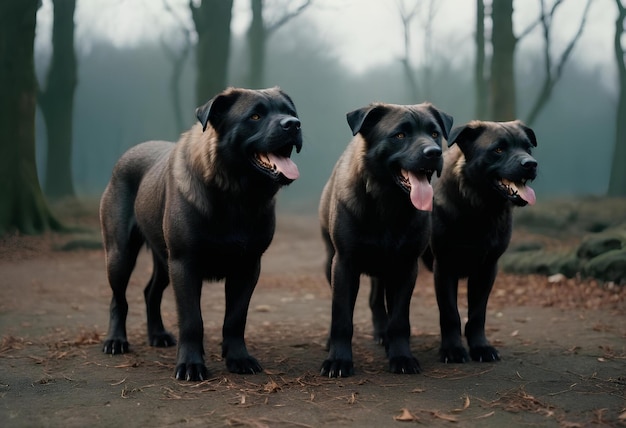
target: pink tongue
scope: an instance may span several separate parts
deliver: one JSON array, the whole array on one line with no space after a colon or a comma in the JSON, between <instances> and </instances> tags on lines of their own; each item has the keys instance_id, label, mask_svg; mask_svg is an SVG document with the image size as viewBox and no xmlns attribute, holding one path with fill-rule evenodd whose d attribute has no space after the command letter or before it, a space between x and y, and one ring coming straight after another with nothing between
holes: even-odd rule
<instances>
[{"instance_id":1,"label":"pink tongue","mask_svg":"<svg viewBox=\"0 0 626 428\"><path fill-rule=\"evenodd\" d=\"M411 172L407 172L411 186L410 197L412 203L418 210L427 211L432 211L433 199L433 189L431 185L428 181L425 175L415 175Z\"/></svg>"},{"instance_id":2,"label":"pink tongue","mask_svg":"<svg viewBox=\"0 0 626 428\"><path fill-rule=\"evenodd\" d=\"M278 156L272 153L268 153L268 158L285 177L289 179L294 180L299 177L299 171L297 166L290 158Z\"/></svg>"},{"instance_id":3,"label":"pink tongue","mask_svg":"<svg viewBox=\"0 0 626 428\"><path fill-rule=\"evenodd\" d=\"M529 205L534 205L536 201L536 196L534 191L530 186L526 185L521 185L517 187L517 190L520 197L526 201Z\"/></svg>"}]
</instances>

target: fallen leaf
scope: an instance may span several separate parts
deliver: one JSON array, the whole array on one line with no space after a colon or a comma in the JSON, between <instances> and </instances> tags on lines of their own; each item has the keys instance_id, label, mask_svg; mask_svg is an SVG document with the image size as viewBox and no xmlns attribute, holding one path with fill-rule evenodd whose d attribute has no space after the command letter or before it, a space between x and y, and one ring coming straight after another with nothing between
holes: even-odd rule
<instances>
[{"instance_id":1,"label":"fallen leaf","mask_svg":"<svg viewBox=\"0 0 626 428\"><path fill-rule=\"evenodd\" d=\"M397 416L393 416L394 420L398 421L405 422L417 421L418 419L416 416L411 413L408 409L404 408L402 410L402 414Z\"/></svg>"},{"instance_id":2,"label":"fallen leaf","mask_svg":"<svg viewBox=\"0 0 626 428\"><path fill-rule=\"evenodd\" d=\"M466 395L463 397L464 401L462 408L457 408L450 411L453 413L459 413L467 409L470 405L470 401L469 396Z\"/></svg>"},{"instance_id":3,"label":"fallen leaf","mask_svg":"<svg viewBox=\"0 0 626 428\"><path fill-rule=\"evenodd\" d=\"M490 411L492 412L486 413L486 414L475 417L474 419L482 419L490 417L494 415L495 413L495 411Z\"/></svg>"},{"instance_id":4,"label":"fallen leaf","mask_svg":"<svg viewBox=\"0 0 626 428\"><path fill-rule=\"evenodd\" d=\"M459 420L455 416L437 412L434 412L433 415L434 417L451 422L456 422Z\"/></svg>"}]
</instances>

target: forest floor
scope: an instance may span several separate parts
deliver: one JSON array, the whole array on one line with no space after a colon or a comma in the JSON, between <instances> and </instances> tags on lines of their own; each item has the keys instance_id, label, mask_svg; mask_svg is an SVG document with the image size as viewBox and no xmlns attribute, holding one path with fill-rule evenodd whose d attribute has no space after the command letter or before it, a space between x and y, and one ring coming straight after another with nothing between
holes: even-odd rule
<instances>
[{"instance_id":1,"label":"forest floor","mask_svg":"<svg viewBox=\"0 0 626 428\"><path fill-rule=\"evenodd\" d=\"M104 269L104 254L100 248L86 249L84 243L99 240L96 214L93 208L62 215L66 222L91 227L91 232L4 237L0 242L0 420L3 427L82 426L240 426L244 427L403 426L417 423L432 426L626 426L626 287L587 280L499 274L491 299L487 319L488 336L500 351L502 361L495 363L442 364L436 359L439 342L438 317L431 272L421 268L411 307L412 348L424 371L417 375L395 375L388 372L384 350L373 342L367 297L370 285L364 280L355 315L354 353L356 376L332 380L319 375L330 318L330 291L323 275L323 248L315 216L280 215L274 242L264 257L261 277L251 303L246 334L248 348L266 369L258 375L237 375L227 372L219 350L224 307L223 284L205 284L202 299L207 363L213 377L203 382L184 382L173 379L176 348L154 348L147 346L143 287L151 275L149 252L142 251L127 294L129 302L128 333L132 353L116 356L104 355L100 347L108 326L108 307L111 295ZM166 327L176 334L176 316L171 287L167 288L162 308ZM460 297L462 315L466 312L464 297ZM68 251L67 243L81 247ZM517 231L513 239L525 238Z\"/></svg>"}]
</instances>

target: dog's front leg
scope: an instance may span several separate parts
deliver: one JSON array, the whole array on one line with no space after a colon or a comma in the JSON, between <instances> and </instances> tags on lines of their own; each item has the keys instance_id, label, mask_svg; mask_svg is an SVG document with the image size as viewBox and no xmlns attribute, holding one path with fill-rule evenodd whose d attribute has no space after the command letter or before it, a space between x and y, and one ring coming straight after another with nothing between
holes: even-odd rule
<instances>
[{"instance_id":1,"label":"dog's front leg","mask_svg":"<svg viewBox=\"0 0 626 428\"><path fill-rule=\"evenodd\" d=\"M245 329L250 300L257 283L260 272L260 258L240 262L237 269L226 278L225 287L226 304L223 331L222 356L226 359L226 366L230 372L242 374L255 374L263 370L258 361L248 353L244 338Z\"/></svg>"},{"instance_id":2,"label":"dog's front leg","mask_svg":"<svg viewBox=\"0 0 626 428\"><path fill-rule=\"evenodd\" d=\"M471 357L474 361L489 362L500 360L499 352L489 343L486 337L485 330L486 311L489 296L493 286L497 273L497 262L490 262L473 274L468 277L468 321L465 327L465 333L468 343Z\"/></svg>"},{"instance_id":3,"label":"dog's front leg","mask_svg":"<svg viewBox=\"0 0 626 428\"><path fill-rule=\"evenodd\" d=\"M421 369L418 361L412 354L410 350L410 302L414 288L417 274L417 268L413 267L409 274L401 277L392 274L384 280L389 316L389 321L387 331L388 342L386 347L389 360L389 368L392 373L411 374L420 373ZM394 269L395 272L405 272L409 269Z\"/></svg>"},{"instance_id":4,"label":"dog's front leg","mask_svg":"<svg viewBox=\"0 0 626 428\"><path fill-rule=\"evenodd\" d=\"M349 262L343 262L336 253L333 258L331 279L332 297L331 323L328 358L323 363L320 371L321 375L332 377L346 377L354 374L354 369L351 344L353 333L353 314L359 287L359 272L352 269Z\"/></svg>"},{"instance_id":5,"label":"dog's front leg","mask_svg":"<svg viewBox=\"0 0 626 428\"><path fill-rule=\"evenodd\" d=\"M179 340L175 373L176 380L200 381L208 379L208 371L204 362L203 335L203 323L200 304L201 298L202 277L193 263L182 258L170 258L169 264L170 276L174 291L179 319Z\"/></svg>"}]
</instances>

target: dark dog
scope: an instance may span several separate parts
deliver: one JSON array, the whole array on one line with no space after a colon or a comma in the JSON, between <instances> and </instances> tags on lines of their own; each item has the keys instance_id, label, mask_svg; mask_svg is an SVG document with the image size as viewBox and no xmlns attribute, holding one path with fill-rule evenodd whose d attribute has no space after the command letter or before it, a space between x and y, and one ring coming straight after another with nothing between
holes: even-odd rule
<instances>
[{"instance_id":1,"label":"dark dog","mask_svg":"<svg viewBox=\"0 0 626 428\"><path fill-rule=\"evenodd\" d=\"M151 346L173 346L177 341L164 329L160 309L163 291L171 280L174 288L179 322L179 341L175 373L176 379L197 380L207 379L208 372L204 362L203 327L200 304L202 281L225 279L226 304L222 348L228 370L238 373L254 373L262 370L260 365L248 352L243 338L249 303L260 272L260 258L272 240L275 227L275 195L281 186L289 184L299 176L297 167L290 159L293 147L299 152L302 145L300 124L293 101L278 88L257 91L229 88L196 110L199 123L183 134L177 144L154 141L141 144L126 152L115 166L111 180L102 197L100 212L109 281L113 292L110 310L109 332L103 347L104 353L115 354L127 352L126 319L128 308L125 291L139 251L144 242L152 250L154 265L152 277L144 291L147 310L148 339Z\"/></svg>"},{"instance_id":2,"label":"dark dog","mask_svg":"<svg viewBox=\"0 0 626 428\"><path fill-rule=\"evenodd\" d=\"M463 363L470 359L478 361L495 361L500 359L498 352L487 340L484 330L488 298L496 277L498 260L509 244L512 228L512 207L535 203L535 194L527 182L536 178L537 162L531 155L531 151L537 144L534 132L519 121L500 123L475 121L452 130L449 141L451 147L444 155L444 166L442 176L434 185L435 189L431 246L434 259L434 275L436 294L440 312L441 343L440 354L441 361ZM469 347L469 356L463 345L461 337L461 323L457 305L458 279L468 277L467 289L468 299L468 321L465 327L465 334Z\"/></svg>"},{"instance_id":3,"label":"dark dog","mask_svg":"<svg viewBox=\"0 0 626 428\"><path fill-rule=\"evenodd\" d=\"M375 334L386 346L391 371L395 373L418 373L421 367L410 351L409 305L416 279L418 258L428 244L433 193L430 181L433 172L441 173L442 164L441 151L442 138L447 138L453 118L429 104L405 106L386 104L372 104L347 114L347 120L355 137L339 159L321 196L320 215L322 233L327 249L326 275L332 288L332 320L329 342L329 353L321 368L321 373L330 377L348 376L354 373L352 353L353 315L361 273L371 276L373 294L381 299L372 307Z\"/></svg>"}]
</instances>

